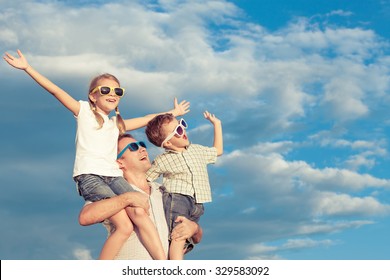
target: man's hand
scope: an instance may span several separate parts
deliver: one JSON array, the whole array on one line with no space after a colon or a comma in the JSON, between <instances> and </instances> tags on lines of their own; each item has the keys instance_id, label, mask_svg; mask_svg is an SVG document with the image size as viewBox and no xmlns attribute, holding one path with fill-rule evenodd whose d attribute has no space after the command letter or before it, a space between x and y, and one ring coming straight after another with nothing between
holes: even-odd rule
<instances>
[{"instance_id":1,"label":"man's hand","mask_svg":"<svg viewBox=\"0 0 390 280\"><path fill-rule=\"evenodd\" d=\"M173 230L171 234L171 238L177 241L184 240L185 240L197 234L200 227L199 228L198 224L182 216L178 216L175 222L179 223Z\"/></svg>"},{"instance_id":2,"label":"man's hand","mask_svg":"<svg viewBox=\"0 0 390 280\"><path fill-rule=\"evenodd\" d=\"M149 215L149 207L150 209L149 199L148 195L145 194L140 192L128 192L123 194L121 194L125 196L127 203L128 201L128 206L132 207L136 207L143 208L148 215Z\"/></svg>"}]
</instances>

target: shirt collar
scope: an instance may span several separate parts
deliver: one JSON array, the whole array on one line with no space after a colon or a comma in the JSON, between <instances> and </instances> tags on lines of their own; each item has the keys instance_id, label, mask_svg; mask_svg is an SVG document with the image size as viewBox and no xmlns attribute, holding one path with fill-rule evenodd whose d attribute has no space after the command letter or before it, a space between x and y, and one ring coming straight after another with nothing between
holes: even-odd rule
<instances>
[{"instance_id":1,"label":"shirt collar","mask_svg":"<svg viewBox=\"0 0 390 280\"><path fill-rule=\"evenodd\" d=\"M174 153L179 154L188 150L191 145L191 143L187 146L186 146L184 151L180 152L175 150L167 149L165 147L165 152L168 153Z\"/></svg>"}]
</instances>

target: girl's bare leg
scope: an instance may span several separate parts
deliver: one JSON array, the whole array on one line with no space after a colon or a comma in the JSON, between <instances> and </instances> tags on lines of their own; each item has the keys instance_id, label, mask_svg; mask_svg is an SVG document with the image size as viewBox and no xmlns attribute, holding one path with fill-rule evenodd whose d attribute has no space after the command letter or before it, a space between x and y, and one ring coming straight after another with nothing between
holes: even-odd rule
<instances>
[{"instance_id":1,"label":"girl's bare leg","mask_svg":"<svg viewBox=\"0 0 390 280\"><path fill-rule=\"evenodd\" d=\"M113 260L120 250L123 245L130 236L133 231L133 225L128 216L125 210L122 210L110 218L110 220L114 225L116 229L107 239L104 244L99 257L100 260Z\"/></svg>"},{"instance_id":2,"label":"girl's bare leg","mask_svg":"<svg viewBox=\"0 0 390 280\"><path fill-rule=\"evenodd\" d=\"M158 260L166 260L167 258L165 253L159 236L157 230L155 226L150 218L142 208L127 207L126 211L134 225L138 228L140 235L141 241L153 259Z\"/></svg>"}]
</instances>

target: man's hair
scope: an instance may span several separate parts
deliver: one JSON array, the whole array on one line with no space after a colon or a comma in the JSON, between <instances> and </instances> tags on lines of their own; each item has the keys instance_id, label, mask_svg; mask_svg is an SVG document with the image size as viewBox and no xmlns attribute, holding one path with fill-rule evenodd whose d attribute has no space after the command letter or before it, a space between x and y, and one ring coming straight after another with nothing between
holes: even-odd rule
<instances>
[{"instance_id":1,"label":"man's hair","mask_svg":"<svg viewBox=\"0 0 390 280\"><path fill-rule=\"evenodd\" d=\"M153 118L153 119L149 121L146 127L145 132L148 139L151 143L158 147L160 147L166 136L163 134L163 130L162 127L170 122L175 119L174 115L170 113L166 113L164 114L158 115Z\"/></svg>"},{"instance_id":2,"label":"man's hair","mask_svg":"<svg viewBox=\"0 0 390 280\"><path fill-rule=\"evenodd\" d=\"M119 135L118 140L118 142L124 138L131 138L136 139L129 133L124 133L126 134Z\"/></svg>"},{"instance_id":3,"label":"man's hair","mask_svg":"<svg viewBox=\"0 0 390 280\"><path fill-rule=\"evenodd\" d=\"M117 154L119 154L121 150L119 147L119 141L125 138L131 138L135 139L134 138L131 134L127 133L121 135L119 135L118 139Z\"/></svg>"}]
</instances>

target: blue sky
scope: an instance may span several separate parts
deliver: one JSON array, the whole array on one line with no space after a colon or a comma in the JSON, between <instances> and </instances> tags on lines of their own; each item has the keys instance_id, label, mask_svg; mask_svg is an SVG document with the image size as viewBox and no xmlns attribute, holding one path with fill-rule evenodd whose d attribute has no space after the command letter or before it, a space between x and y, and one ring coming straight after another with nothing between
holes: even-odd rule
<instances>
[{"instance_id":1,"label":"blue sky","mask_svg":"<svg viewBox=\"0 0 390 280\"><path fill-rule=\"evenodd\" d=\"M390 259L388 233L390 229L389 127L390 83L389 31L390 1L281 0L191 1L178 0L148 1L0 1L0 46L3 53L21 49L34 67L78 99L85 99L90 78L106 71L117 76L128 92L120 105L122 116L129 118L170 109L175 96L191 102L191 112L184 117L190 125L189 136L193 143L212 145L212 128L202 115L204 109L214 113L223 121L225 153L209 170L214 202L206 204L206 211L200 222L205 231L203 241L186 259ZM71 176L73 167L75 122L71 114L24 73L10 67L3 61L0 65L0 82L2 86L0 156L2 194L0 198L0 215L2 223L0 234L0 259L96 259L107 234L101 224L82 228L76 220L84 201L77 194ZM139 139L145 140L144 129L132 132ZM149 145L152 158L162 151Z\"/></svg>"}]
</instances>

